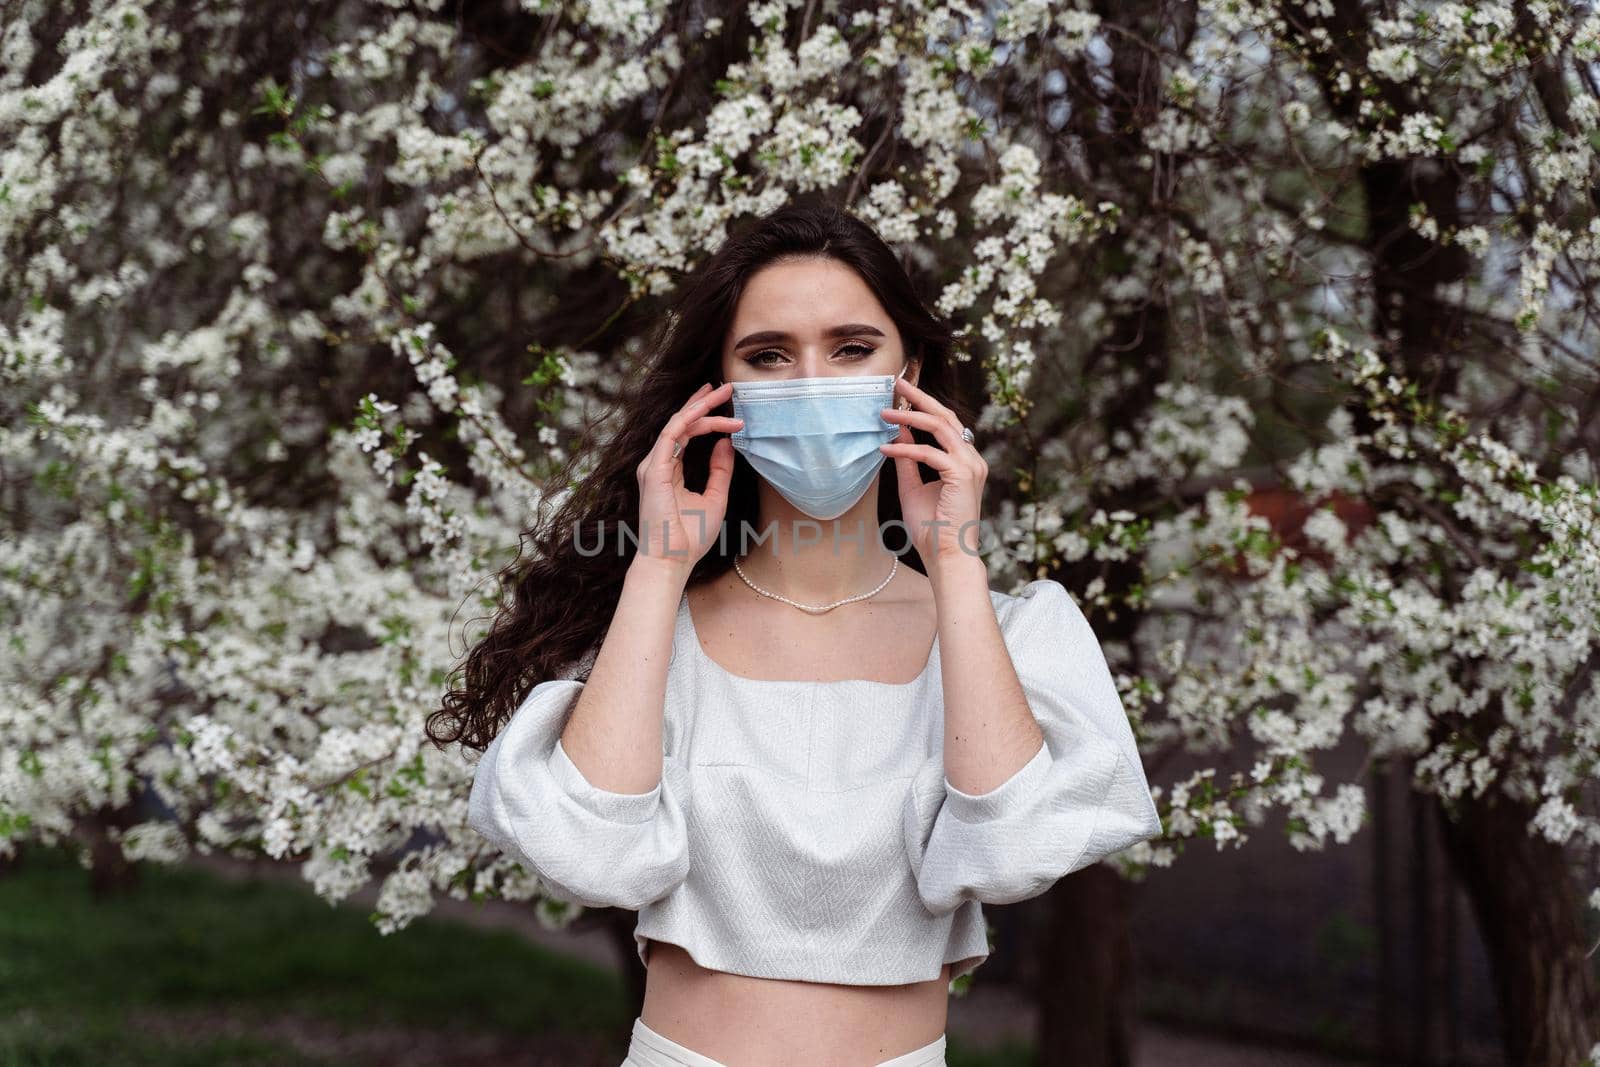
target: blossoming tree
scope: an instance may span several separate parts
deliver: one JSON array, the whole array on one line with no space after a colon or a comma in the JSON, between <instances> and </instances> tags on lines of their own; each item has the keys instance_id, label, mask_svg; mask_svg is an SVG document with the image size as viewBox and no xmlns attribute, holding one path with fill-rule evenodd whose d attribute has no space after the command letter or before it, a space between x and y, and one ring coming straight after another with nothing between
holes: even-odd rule
<instances>
[{"instance_id":1,"label":"blossoming tree","mask_svg":"<svg viewBox=\"0 0 1600 1067\"><path fill-rule=\"evenodd\" d=\"M735 221L816 189L836 195L896 245L940 312L959 324L991 472L992 570L998 588L1053 574L1073 589L1103 635L1153 772L1167 833L1110 861L1128 877L1175 864L1188 841L1238 849L1265 826L1307 851L1349 841L1365 819L1362 782L1326 780L1318 756L1352 736L1435 800L1496 967L1509 1053L1516 1062L1578 1063L1593 1045L1597 1006L1583 938L1600 826L1592 783L1600 739L1596 261L1600 254L1600 15L1550 3L904 4L333 0L317 5L180 4L167 0L12 0L0 31L0 451L6 520L0 593L9 638L0 665L0 855L28 841L82 840L95 867L219 850L292 860L330 901L381 879L375 922L390 933L428 912L439 894L532 901L552 923L571 912L464 826L471 759L422 730L458 654L496 598L489 581L584 458L570 451L635 368L653 308ZM1045 1013L1044 1062L1106 1062L1106 974L1060 967L1051 993L1083 1014ZM1307 553L1283 544L1249 500L1266 483L1313 503ZM1160 779L1161 754L1185 749L1214 765L1177 780ZM1347 527L1334 498L1360 500L1372 521Z\"/></svg>"}]
</instances>

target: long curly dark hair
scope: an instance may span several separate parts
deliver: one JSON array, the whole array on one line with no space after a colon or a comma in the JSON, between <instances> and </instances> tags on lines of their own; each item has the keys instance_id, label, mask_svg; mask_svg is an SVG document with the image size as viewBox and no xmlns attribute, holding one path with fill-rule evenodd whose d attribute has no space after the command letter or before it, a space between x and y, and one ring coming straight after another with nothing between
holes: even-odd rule
<instances>
[{"instance_id":1,"label":"long curly dark hair","mask_svg":"<svg viewBox=\"0 0 1600 1067\"><path fill-rule=\"evenodd\" d=\"M825 198L798 199L741 227L689 275L652 332L649 351L658 355L604 423L614 428L589 476L574 484L571 467L583 453L578 448L548 484L574 487L553 515L522 532L521 546L533 545L499 572L500 604L487 633L452 673L452 687L427 721L427 734L438 745L453 743L483 751L538 681L559 677L587 677L576 669L603 642L633 554L629 544L599 552L572 533L636 527L640 507L636 470L668 419L702 383L720 384L722 344L748 277L779 257L813 255L831 257L853 268L874 293L900 332L908 362L921 361L917 385L971 424L974 414L956 393L951 329L926 308L894 252L869 225ZM886 546L919 572L927 572L904 530L894 462L881 467L878 513ZM758 473L736 451L726 517L727 529L758 525ZM683 454L683 478L689 491L703 491L709 473L709 453L719 434L692 437ZM691 586L715 578L730 568L739 537L719 539L689 573ZM913 429L914 441L937 445L931 434ZM933 470L917 465L924 482ZM718 413L732 415L731 402Z\"/></svg>"}]
</instances>

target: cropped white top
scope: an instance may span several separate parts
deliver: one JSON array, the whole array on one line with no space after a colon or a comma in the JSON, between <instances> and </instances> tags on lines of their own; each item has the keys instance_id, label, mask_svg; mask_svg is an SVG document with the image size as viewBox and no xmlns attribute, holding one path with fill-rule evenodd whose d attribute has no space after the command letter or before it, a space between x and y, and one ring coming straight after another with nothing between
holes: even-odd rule
<instances>
[{"instance_id":1,"label":"cropped white top","mask_svg":"<svg viewBox=\"0 0 1600 1067\"><path fill-rule=\"evenodd\" d=\"M1058 582L1037 579L1014 596L990 590L1005 643L1045 740L1037 755L1005 782L983 795L960 792L944 778L942 690L937 639L922 673L913 682L758 680L732 674L708 657L695 634L686 594L679 604L664 707L663 776L649 793L613 793L588 783L558 741L583 682L566 677L535 685L477 762L469 803L470 827L538 875L551 896L573 903L638 910L634 940L645 963L650 938L677 943L706 968L759 977L866 985L902 984L936 979L947 961L955 978L974 970L989 954L981 903L1009 903L1040 895L1064 875L1162 832L1132 731L1098 642L1077 604Z\"/></svg>"}]
</instances>

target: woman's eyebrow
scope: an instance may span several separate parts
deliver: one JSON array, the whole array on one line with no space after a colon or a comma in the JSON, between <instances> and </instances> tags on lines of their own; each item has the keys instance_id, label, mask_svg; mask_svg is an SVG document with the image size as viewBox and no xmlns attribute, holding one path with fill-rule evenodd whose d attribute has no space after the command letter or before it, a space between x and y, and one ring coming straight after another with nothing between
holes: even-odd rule
<instances>
[{"instance_id":1,"label":"woman's eyebrow","mask_svg":"<svg viewBox=\"0 0 1600 1067\"><path fill-rule=\"evenodd\" d=\"M878 328L869 324L847 323L826 328L821 334L826 338L834 338L852 335L865 335L883 338L887 335ZM768 330L750 333L740 340L733 346L736 351L751 345L773 343L793 340L793 335L783 331Z\"/></svg>"}]
</instances>

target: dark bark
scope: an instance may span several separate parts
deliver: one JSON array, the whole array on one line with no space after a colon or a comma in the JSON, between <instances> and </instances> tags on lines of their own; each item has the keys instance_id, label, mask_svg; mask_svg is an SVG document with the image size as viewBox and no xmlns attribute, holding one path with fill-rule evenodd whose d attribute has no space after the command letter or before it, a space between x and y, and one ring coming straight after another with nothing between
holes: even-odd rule
<instances>
[{"instance_id":1,"label":"dark bark","mask_svg":"<svg viewBox=\"0 0 1600 1067\"><path fill-rule=\"evenodd\" d=\"M113 828L125 830L139 821L140 816L135 805L131 804L117 809L101 808L84 819L80 826L91 861L89 876L91 893L96 899L127 894L139 885L139 869L137 864L127 859L119 843L111 839L110 832Z\"/></svg>"},{"instance_id":2,"label":"dark bark","mask_svg":"<svg viewBox=\"0 0 1600 1067\"><path fill-rule=\"evenodd\" d=\"M1376 1051L1388 1062L1397 1061L1400 1045L1395 1007L1399 1000L1396 906L1396 879L1393 865L1395 828L1390 796L1393 772L1387 760L1376 763L1372 773L1373 855L1373 906L1376 919L1377 949L1376 993Z\"/></svg>"},{"instance_id":3,"label":"dark bark","mask_svg":"<svg viewBox=\"0 0 1600 1067\"><path fill-rule=\"evenodd\" d=\"M0 880L22 871L27 848L25 842L19 841L14 844L15 852L8 856L0 856Z\"/></svg>"},{"instance_id":4,"label":"dark bark","mask_svg":"<svg viewBox=\"0 0 1600 1067\"><path fill-rule=\"evenodd\" d=\"M1460 806L1455 817L1435 802L1441 839L1456 871L1466 887L1492 962L1508 1065L1515 1067L1576 1067L1584 1062L1600 1033L1600 1009L1591 960L1586 957L1582 899L1563 848L1528 832L1534 809L1493 790L1481 800Z\"/></svg>"},{"instance_id":5,"label":"dark bark","mask_svg":"<svg viewBox=\"0 0 1600 1067\"><path fill-rule=\"evenodd\" d=\"M1036 1001L1040 1006L1037 1067L1129 1067L1134 1061L1136 1021L1132 944L1128 925L1129 896L1133 888L1110 867L1098 863L1064 878L1045 895L1050 904L1036 944Z\"/></svg>"},{"instance_id":6,"label":"dark bark","mask_svg":"<svg viewBox=\"0 0 1600 1067\"><path fill-rule=\"evenodd\" d=\"M644 1000L647 972L643 963L639 960L634 933L638 917L636 912L623 909L609 909L603 920L605 930L616 950L625 987L625 1001L632 1005L633 1015L636 1019L640 1014Z\"/></svg>"}]
</instances>

